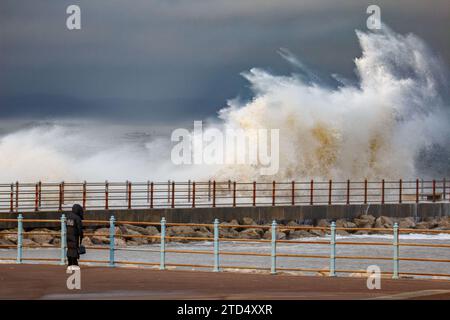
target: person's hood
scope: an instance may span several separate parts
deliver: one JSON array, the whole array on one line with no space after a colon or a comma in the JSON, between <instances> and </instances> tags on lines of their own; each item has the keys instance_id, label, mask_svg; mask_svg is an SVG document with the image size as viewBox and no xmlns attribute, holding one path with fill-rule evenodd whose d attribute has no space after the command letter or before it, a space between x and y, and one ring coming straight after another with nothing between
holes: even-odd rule
<instances>
[{"instance_id":1,"label":"person's hood","mask_svg":"<svg viewBox=\"0 0 450 320\"><path fill-rule=\"evenodd\" d=\"M83 213L84 215L83 208L78 204L74 204L72 208L72 213L73 213L77 215L82 219L83 219Z\"/></svg>"}]
</instances>

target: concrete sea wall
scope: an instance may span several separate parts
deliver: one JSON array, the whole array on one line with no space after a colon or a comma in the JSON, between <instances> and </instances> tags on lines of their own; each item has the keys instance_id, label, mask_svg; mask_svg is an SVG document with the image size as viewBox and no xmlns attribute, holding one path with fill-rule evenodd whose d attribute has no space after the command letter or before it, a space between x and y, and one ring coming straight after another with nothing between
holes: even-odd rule
<instances>
[{"instance_id":1,"label":"concrete sea wall","mask_svg":"<svg viewBox=\"0 0 450 320\"><path fill-rule=\"evenodd\" d=\"M259 223L267 223L275 219L280 222L295 221L302 223L313 223L320 219L352 219L362 214L369 214L375 217L384 216L396 218L410 217L420 220L429 217L439 217L450 216L450 202L442 202L438 203L402 204L374 204L366 205L362 204L340 205L318 205L249 207L198 208L151 209L113 210L86 210L85 219L94 220L108 220L113 214L118 221L134 221L159 222L163 216L168 222L189 223L211 223L216 217L221 221L239 220L248 217ZM26 219L59 219L62 212L25 212L21 214ZM24 228L47 227L54 227L55 223L25 223ZM0 229L17 227L17 222L0 222ZM18 213L0 213L0 218L5 219L16 218Z\"/></svg>"}]
</instances>

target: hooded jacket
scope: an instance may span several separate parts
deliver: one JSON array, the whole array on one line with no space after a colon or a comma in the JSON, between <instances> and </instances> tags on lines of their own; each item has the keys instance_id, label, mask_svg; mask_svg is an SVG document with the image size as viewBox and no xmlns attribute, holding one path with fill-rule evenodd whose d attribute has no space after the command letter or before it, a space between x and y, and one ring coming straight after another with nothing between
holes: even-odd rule
<instances>
[{"instance_id":1,"label":"hooded jacket","mask_svg":"<svg viewBox=\"0 0 450 320\"><path fill-rule=\"evenodd\" d=\"M83 208L78 204L74 204L72 208L72 212L67 215L66 223L66 227L67 233L66 232L67 246L67 257L79 258L79 247L83 238L82 222L83 218Z\"/></svg>"}]
</instances>

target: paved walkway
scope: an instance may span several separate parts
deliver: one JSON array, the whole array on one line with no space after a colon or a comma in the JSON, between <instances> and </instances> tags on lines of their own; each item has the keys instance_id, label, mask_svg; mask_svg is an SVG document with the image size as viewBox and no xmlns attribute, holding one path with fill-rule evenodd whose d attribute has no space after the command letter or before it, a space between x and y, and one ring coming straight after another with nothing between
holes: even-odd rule
<instances>
[{"instance_id":1,"label":"paved walkway","mask_svg":"<svg viewBox=\"0 0 450 320\"><path fill-rule=\"evenodd\" d=\"M440 280L382 279L382 290L367 290L365 278L332 278L313 276L306 276L251 274L224 272L219 273L195 271L163 271L147 269L92 267L81 266L81 290L68 290L66 284L67 275L65 266L39 265L27 265L1 264L0 269L0 299L259 299L398 299L450 299L450 281Z\"/></svg>"}]
</instances>

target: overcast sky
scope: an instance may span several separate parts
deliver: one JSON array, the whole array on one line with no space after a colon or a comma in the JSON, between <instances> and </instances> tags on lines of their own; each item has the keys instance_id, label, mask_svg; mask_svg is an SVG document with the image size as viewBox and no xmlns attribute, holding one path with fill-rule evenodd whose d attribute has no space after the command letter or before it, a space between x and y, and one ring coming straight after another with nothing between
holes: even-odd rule
<instances>
[{"instance_id":1,"label":"overcast sky","mask_svg":"<svg viewBox=\"0 0 450 320\"><path fill-rule=\"evenodd\" d=\"M76 117L91 119L103 118L125 123L173 123L181 119L200 119L215 115L218 110L226 105L227 99L247 95L247 83L239 74L253 67L261 67L283 75L291 72L290 66L276 52L281 47L288 49L324 78L335 72L350 77L354 70L353 59L361 54L354 29L366 30L366 9L369 4L380 5L382 21L400 33L412 32L423 38L448 65L450 61L450 0L393 0L379 1L353 0L276 0L87 0L83 1L67 0L0 0L0 119L66 119ZM81 7L82 30L70 31L66 28L66 7L74 3Z\"/></svg>"}]
</instances>

